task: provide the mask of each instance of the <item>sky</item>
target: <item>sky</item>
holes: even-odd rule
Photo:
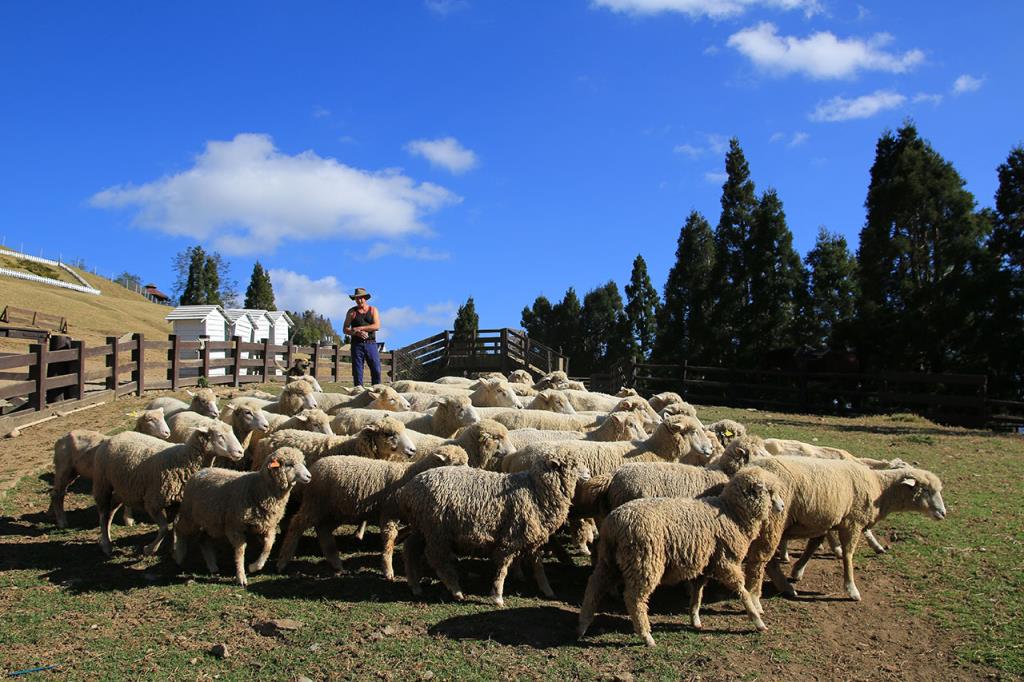
[[[997,167],[1024,138],[1019,26],[1024,25],[1024,2],[776,0],[578,0],[505,2],[477,0],[383,0],[376,2],[0,3],[0,240],[30,253],[83,261],[108,277],[128,270],[168,291],[173,283],[172,256],[193,243],[222,253],[243,293],[256,259],[269,269],[279,308],[319,310],[341,323],[353,288],[366,287],[381,311],[384,339],[394,348],[449,327],[458,306],[472,295],[483,327],[519,326],[521,309],[541,294],[556,302],[570,285],[582,294],[612,279],[625,286],[636,254],[643,255],[659,292],[672,265],[679,229],[691,209],[717,223],[727,140],[738,137],[758,191],[777,189],[801,256],[811,249],[820,225],[844,235],[856,248],[875,142],[908,119],[959,172],[980,206],[992,206]]]

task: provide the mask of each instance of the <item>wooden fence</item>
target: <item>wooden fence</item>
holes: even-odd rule
[[[995,400],[988,398],[988,383],[985,375],[912,373],[908,372],[849,373],[742,369],[676,364],[626,363],[617,364],[609,373],[592,376],[591,389],[613,392],[624,386],[636,388],[641,394],[648,395],[664,391],[675,391],[691,402],[809,413],[855,414],[906,411],[921,414],[940,422],[975,427],[1015,428],[1024,425],[1024,403]]]
[[[141,332],[121,337],[108,337],[103,345],[89,347],[82,341],[54,335],[47,343],[29,345],[28,353],[0,354],[0,400],[7,402],[6,413],[0,419],[0,435],[5,435],[20,425],[95,402],[102,402],[129,394],[141,395],[146,390],[175,390],[201,384],[238,386],[249,383],[282,382],[286,379],[278,364],[289,366],[299,356],[307,356],[312,362],[312,374],[322,381],[348,383],[351,377],[351,351],[336,344],[307,346],[278,345],[268,342],[248,343],[236,338],[230,341],[184,341],[171,334],[167,340],[147,340]],[[380,353],[383,378],[390,381],[394,376],[393,353]]]
[[[478,330],[472,338],[455,340],[453,331],[447,330],[394,351],[395,378],[401,379],[432,380],[446,373],[467,374],[476,372],[495,371],[506,373],[516,369],[526,369],[537,375],[560,369],[564,371],[568,369],[568,358],[516,329],[503,328]]]

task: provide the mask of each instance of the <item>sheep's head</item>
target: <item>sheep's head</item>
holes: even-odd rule
[[[725,448],[717,438],[716,434],[712,431],[706,428],[704,429],[705,433],[712,445],[714,451],[712,457],[712,458],[720,456],[725,452]]]
[[[674,392],[664,392],[652,396],[649,400],[650,405],[656,412],[660,412],[663,408],[672,403],[680,403],[685,402],[679,394]]]
[[[469,459],[465,450],[459,446],[450,444],[448,445],[443,445],[427,455],[422,459],[429,462],[424,468],[431,468],[443,466],[463,466],[468,465]]]
[[[215,421],[199,427],[194,431],[190,439],[194,438],[198,440],[199,447],[209,459],[216,457],[224,457],[232,461],[240,461],[245,453],[243,448],[229,425],[219,421]]]
[[[291,403],[297,407],[292,412],[296,412],[306,409],[318,408],[318,404],[316,399],[312,385],[307,381],[300,379],[291,381],[285,385],[280,401]]]
[[[615,395],[617,397],[622,398],[639,395],[635,388],[625,387],[621,387]]]
[[[568,381],[568,375],[563,371],[554,371],[543,376],[534,386],[535,389],[540,390],[551,388],[557,388]]]
[[[713,423],[708,426],[709,430],[713,431],[722,445],[726,446],[735,438],[747,435],[746,427],[738,422],[730,419],[723,419]]]
[[[623,412],[634,412],[639,416],[645,429],[653,431],[662,420],[649,407],[648,403],[642,398],[638,396],[629,396],[621,399],[612,410],[612,413]]]
[[[541,480],[544,484],[556,488],[568,501],[573,498],[578,484],[588,481],[591,477],[590,469],[567,454],[554,454],[549,456],[535,460],[531,466],[530,472],[532,478]]]
[[[242,405],[233,406],[232,413],[233,419],[241,426],[241,430],[245,432],[259,431],[266,432],[270,430],[270,425],[265,413],[261,410]]]
[[[604,441],[623,441],[642,440],[647,437],[643,424],[638,414],[631,412],[613,412],[607,416],[596,431],[596,439]]]
[[[311,475],[305,464],[304,454],[294,447],[283,447],[273,452],[264,462],[261,468],[261,473],[272,481],[276,489],[283,492],[291,489],[297,484],[308,484],[311,479]]]
[[[410,410],[411,406],[408,400],[393,388],[389,386],[380,385],[376,385],[368,390],[372,398],[366,408],[373,409],[377,409],[389,411],[406,411]]]
[[[214,419],[218,418],[220,413],[217,404],[216,396],[210,388],[199,388],[194,392],[190,391],[186,391],[191,397],[190,410]]]
[[[780,479],[772,473],[759,467],[749,467],[737,473],[724,488],[721,496],[730,509],[752,521],[757,520],[766,520],[773,513],[780,513],[785,510],[784,487]]]
[[[510,383],[514,383],[523,384],[531,386],[533,385],[533,378],[528,371],[521,369],[511,372],[508,379]]]
[[[537,410],[544,410],[564,414],[576,414],[576,411],[566,395],[559,390],[546,389],[537,394],[530,403],[529,408]]]
[[[664,429],[670,436],[672,440],[673,460],[692,465],[704,465],[710,460],[714,452],[714,448],[705,434],[703,427],[699,421],[694,418],[686,416],[675,416],[665,421],[659,426],[658,430]]]
[[[364,427],[363,432],[370,440],[372,447],[377,459],[390,460],[408,460],[413,458],[417,450],[415,444],[406,431],[405,424],[391,417],[385,417],[377,422]]]
[[[137,431],[148,435],[166,440],[170,437],[170,429],[165,419],[164,409],[162,407],[150,410],[146,410],[138,414],[135,429]]]
[[[299,376],[293,378],[298,381],[303,381],[310,384],[311,387],[314,392],[323,392],[322,386],[319,383],[315,377],[309,374],[303,374]]]
[[[743,435],[735,438],[729,442],[721,456],[721,463],[720,468],[728,475],[732,476],[751,461],[761,458],[771,456],[764,446],[764,442],[761,438],[751,435]]]
[[[446,417],[461,425],[466,426],[473,424],[480,421],[479,414],[467,396],[441,396],[435,403],[436,408],[435,419],[439,415]]]
[[[671,403],[662,408],[659,412],[660,416],[664,419],[670,416],[679,415],[684,415],[693,417],[697,417],[696,409],[691,404],[684,402],[680,402],[676,403]]]
[[[322,433],[329,436],[334,434],[330,425],[331,417],[322,410],[318,409],[306,409],[293,417],[298,423],[294,428],[318,433]]]
[[[519,398],[504,379],[496,379],[486,378],[480,380],[479,386],[473,393],[471,397],[474,403],[481,406],[498,407],[505,407],[523,409],[523,404]]]
[[[508,429],[504,425],[493,420],[484,420],[460,430],[456,435],[456,439],[467,438],[475,442],[476,455],[472,459],[470,465],[479,468],[486,468],[492,460],[498,460],[516,451],[509,437]]]
[[[899,469],[900,474],[894,487],[899,503],[897,510],[915,511],[932,516],[935,520],[941,520],[945,518],[947,511],[941,494],[942,488],[942,482],[935,474],[923,469],[910,468],[908,469]]]

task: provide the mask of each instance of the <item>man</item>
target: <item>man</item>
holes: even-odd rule
[[[363,366],[365,361],[370,367],[372,384],[379,384],[381,380],[381,368],[375,336],[375,332],[380,329],[380,321],[377,309],[366,302],[372,297],[365,289],[360,287],[349,297],[356,302],[356,306],[348,310],[344,324],[343,333],[349,336],[351,341],[353,383],[356,387],[363,385]]]

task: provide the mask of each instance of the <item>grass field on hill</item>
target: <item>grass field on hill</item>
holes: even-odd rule
[[[1016,678],[1024,676],[1024,438],[947,428],[907,414],[853,419],[706,408],[699,413],[707,421],[728,416],[743,422],[755,433],[838,446],[872,458],[902,457],[941,475],[949,516],[942,522],[908,514],[889,518],[875,532],[891,551],[880,556],[861,546],[856,562],[863,603],[845,600],[839,562],[823,554],[811,562],[795,602],[772,596],[765,601],[768,634],[756,635],[734,596],[713,591],[705,610],[705,631],[689,629],[684,589],[660,587],[651,605],[657,649],[645,649],[633,633],[620,603],[608,599],[587,640],[577,643],[572,632],[590,568],[585,556],[564,567],[550,560],[548,573],[558,599],[542,600],[532,582],[508,581],[505,608],[495,608],[486,599],[493,568],[482,560],[461,560],[460,571],[469,601],[455,604],[435,581],[422,599],[413,598],[404,582],[388,583],[379,572],[379,541],[373,532],[360,544],[344,526],[339,541],[348,570],[340,577],[328,569],[311,534],[305,538],[287,576],[270,571],[252,577],[249,590],[241,590],[228,575],[209,576],[195,554],[184,571],[178,571],[165,547],[159,558],[142,558],[138,548],[154,535],[154,526],[114,527],[115,557],[107,561],[96,546],[96,516],[85,484],[67,497],[71,529],[58,531],[46,514],[48,475],[27,477],[0,502],[0,657],[0,671],[53,663],[74,677],[151,679],[320,678],[398,679],[535,678],[592,679],[943,679]],[[0,449],[52,447],[52,439],[71,426],[68,422],[0,443]],[[208,652],[216,643],[225,643],[231,656],[221,659]],[[278,630],[264,624],[275,619],[298,621]],[[128,417],[110,418],[109,429],[125,428]],[[219,554],[222,569],[230,565],[226,545]]]

